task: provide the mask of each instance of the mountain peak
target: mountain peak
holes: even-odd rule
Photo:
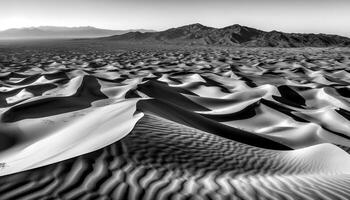
[[[234,24],[226,27],[236,28],[240,28],[245,27],[239,24]]]
[[[193,24],[186,25],[189,27],[202,28],[203,28],[207,27],[199,23],[195,23]]]
[[[176,28],[172,28],[164,31],[133,34],[127,34],[105,38],[106,39],[110,40],[147,43],[171,44],[192,45],[213,45],[236,46],[274,47],[303,47],[308,46],[310,47],[315,46],[319,47],[340,46],[350,46],[350,39],[345,37],[331,35],[299,34],[292,34],[275,31],[268,32],[249,27],[243,26],[239,24],[235,24],[222,28],[214,28],[205,26],[199,23],[195,23]]]
[[[221,29],[228,30],[234,30],[234,32],[241,32],[242,30],[249,31],[258,31],[262,32],[261,31],[250,27],[239,25],[241,24],[232,24],[234,25],[227,26]]]
[[[177,30],[181,29],[192,30],[203,30],[212,29],[211,27],[205,26],[199,23],[193,23],[195,24],[191,24],[175,28],[168,29],[168,30],[172,30],[177,29]]]

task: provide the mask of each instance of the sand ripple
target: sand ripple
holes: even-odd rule
[[[226,50],[206,49],[172,50],[129,50],[107,51],[78,50],[67,53],[52,51],[18,51],[14,54],[9,50],[1,57],[0,86],[0,184],[0,199],[183,199],[187,198],[202,199],[347,199],[350,182],[350,139],[350,95],[349,51],[345,49],[240,49]]]

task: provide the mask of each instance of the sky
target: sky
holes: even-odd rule
[[[146,29],[163,30],[174,27],[195,23],[200,23],[204,25],[218,28],[228,26],[234,24],[239,24],[267,31],[277,30],[286,32],[317,33],[326,33],[343,35],[350,37],[350,0],[54,0],[0,0],[0,30],[12,28],[39,26],[47,25],[58,26],[91,26],[102,28],[122,30],[127,29],[138,29],[142,28]]]

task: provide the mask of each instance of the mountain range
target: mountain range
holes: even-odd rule
[[[0,31],[0,39],[41,39],[64,38],[96,38],[105,41],[114,41],[132,43],[154,44],[191,45],[237,46],[258,47],[329,47],[336,46],[341,47],[350,46],[350,38],[337,35],[305,33],[286,33],[278,31],[264,31],[249,27],[244,26],[237,24],[221,28],[214,28],[197,23],[170,29],[162,31],[158,31],[142,29],[126,30],[116,30],[102,29],[89,26],[70,27],[45,26],[22,28],[16,28]]]
[[[37,27],[15,28],[5,30],[0,32],[0,39],[37,39],[60,38],[85,38],[104,37],[108,36],[124,34],[130,32],[152,32],[153,30],[138,29],[134,30],[116,30],[102,29],[89,26],[73,27],[68,27],[46,26],[41,26]]]
[[[350,38],[337,35],[321,34],[288,33],[273,31],[268,32],[236,24],[222,28],[218,28],[208,27],[198,23],[175,28],[172,28],[164,31],[154,32],[133,32],[102,38],[102,40],[116,41],[141,43],[164,44],[198,45],[236,46],[274,47],[319,47],[342,46],[350,46]]]

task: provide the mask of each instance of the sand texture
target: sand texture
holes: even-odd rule
[[[53,48],[52,44],[45,46],[6,46],[1,48],[0,63],[0,199],[154,199],[344,199],[350,199],[350,50],[337,48],[320,49],[308,48],[297,49],[215,48],[121,48],[106,46],[59,47]]]

